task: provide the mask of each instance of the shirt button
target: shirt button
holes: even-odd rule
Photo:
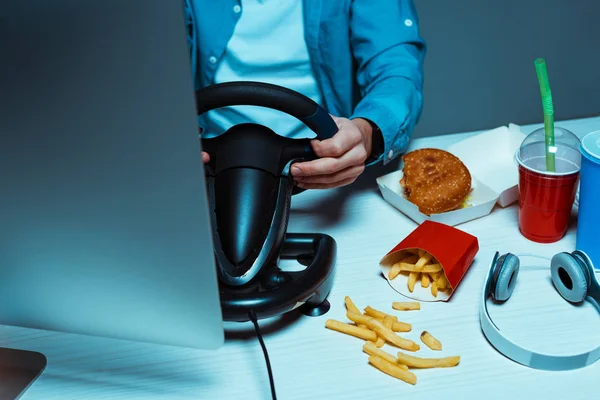
[[[238,5],[235,5],[233,8],[234,13],[238,14],[239,12],[240,14],[241,9],[242,8]]]
[[[391,159],[393,156],[394,155],[393,150],[390,150],[388,153],[388,159]]]
[[[215,64],[217,60],[216,57],[212,56],[209,58],[209,62],[212,64]]]
[[[404,22],[404,23],[407,27],[411,27],[413,25],[413,21],[409,19],[406,19]]]

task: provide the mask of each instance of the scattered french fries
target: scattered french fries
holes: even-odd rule
[[[385,327],[393,331],[392,328],[395,321],[391,317],[386,315],[384,318],[383,322]],[[379,335],[378,342],[376,342],[377,347],[381,348],[386,342],[385,338]]]
[[[411,325],[403,322],[398,321],[397,317],[383,312],[375,309],[369,306],[367,306],[364,311],[365,311],[365,315],[371,316],[383,322],[387,316],[388,317],[391,318],[393,322],[391,328],[393,332],[409,332],[413,329]],[[360,313],[359,310],[355,312]],[[366,326],[367,325],[361,324],[360,325]]]
[[[346,296],[345,299],[345,303],[347,310],[354,312],[360,312],[358,308],[353,302],[349,296]]]
[[[363,345],[363,351],[370,355],[377,356],[384,359],[389,362],[397,364],[397,358],[390,354],[374,346],[371,342],[368,342]],[[405,365],[399,364],[397,365],[403,369],[408,370],[409,368]]]
[[[330,329],[335,330],[339,332],[348,334],[365,340],[372,341],[377,340],[377,334],[371,330],[352,325],[339,321],[328,319],[326,322],[326,327]]]
[[[416,310],[420,310],[420,303],[418,302],[393,302],[391,307],[395,310],[403,311]]]
[[[419,344],[411,340],[403,338],[395,334],[392,329],[386,327],[381,321],[369,316],[348,311],[346,316],[356,324],[361,323],[365,324],[378,335],[384,338],[388,342],[399,348],[410,351],[418,351],[420,348]]]
[[[412,325],[404,322],[394,322],[392,326],[392,331],[395,332],[410,332],[412,329]]]
[[[377,348],[381,348],[385,345],[385,341],[386,342],[384,338],[380,336],[378,336],[376,342],[375,340],[374,344]]]
[[[358,313],[360,313],[359,309],[356,306],[353,302],[350,297],[346,296],[345,298],[345,302],[347,310],[350,311]],[[366,328],[367,326],[363,324],[359,324],[358,326],[362,328]]]
[[[433,336],[428,332],[427,331],[423,331],[420,337],[421,341],[428,347],[433,350],[438,350],[436,351],[442,350],[442,345],[440,341]]]
[[[393,321],[398,322],[398,318],[396,317],[376,309],[372,308],[371,306],[367,306],[364,310],[365,314],[380,320],[384,320],[387,317],[392,319]]]
[[[412,372],[401,368],[398,364],[390,362],[378,356],[370,355],[368,359],[369,363],[379,370],[391,376],[406,382],[410,384],[415,385],[417,380],[416,375]]]
[[[441,368],[454,367],[459,364],[460,360],[460,356],[455,356],[440,358],[423,358],[406,354],[402,352],[398,352],[398,362],[408,366],[410,368],[418,368],[422,369],[427,368]]]
[[[411,330],[412,325],[399,321],[398,317],[367,305],[362,314],[358,308],[347,295],[344,300],[347,309],[346,315],[352,323],[347,323],[331,319],[327,320],[325,324],[326,328],[359,338],[365,341],[362,347],[363,352],[368,355],[368,363],[383,373],[413,385],[417,384],[417,377],[411,369],[436,368],[456,367],[460,361],[460,356],[456,356],[437,358],[424,358],[407,354],[398,350],[397,357],[381,349],[386,343],[406,351],[416,352],[420,350],[420,345],[411,340],[401,337],[395,334],[398,328],[408,328],[407,332]],[[423,343],[432,350],[442,350],[442,343],[427,331],[422,331],[420,338]],[[412,310],[420,310],[420,304],[416,302],[392,302],[392,309],[401,311]],[[442,279],[443,273],[435,277],[431,275],[432,285],[436,285],[437,280]]]
[[[430,288],[432,295],[437,298],[439,291],[450,291],[451,287],[445,275],[441,265],[432,254],[420,249],[406,249],[402,258],[397,262],[392,265],[388,273],[388,279],[392,280],[403,274],[408,274],[407,284],[409,292],[413,292],[418,281],[422,288]]]

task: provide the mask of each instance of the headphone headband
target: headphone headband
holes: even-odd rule
[[[277,110],[297,118],[312,130],[321,139],[331,138],[339,129],[327,111],[307,96],[280,86],[261,82],[236,81],[212,85],[196,91],[196,104],[198,116],[211,110],[223,107],[243,105],[259,106]]]
[[[493,290],[492,284],[494,275],[498,275],[498,262],[502,257],[496,251],[489,268],[484,283],[480,301],[480,322],[483,333],[489,341],[498,351],[514,361],[526,366],[537,369],[556,371],[578,369],[594,363],[600,359],[600,345],[591,351],[573,355],[561,356],[540,353],[523,347],[509,340],[494,323],[491,318],[488,311],[487,304],[488,298]],[[591,263],[591,260],[583,253],[578,251],[571,254],[576,257],[579,257]],[[594,272],[593,267],[589,263],[587,266]],[[527,255],[545,259],[547,258],[531,255]],[[595,282],[595,276],[591,277]]]

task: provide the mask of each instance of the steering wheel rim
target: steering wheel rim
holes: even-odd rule
[[[308,97],[302,94],[284,87],[268,83],[247,81],[234,81],[216,84],[197,90],[195,94],[197,111],[197,116],[218,108],[244,105],[259,106],[277,110],[296,118],[314,132],[320,140],[330,139],[339,130],[333,119],[325,109]]]

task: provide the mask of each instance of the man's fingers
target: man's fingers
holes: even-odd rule
[[[349,167],[361,164],[364,164],[367,157],[366,151],[363,146],[357,146],[352,149],[339,158],[334,158],[328,157],[300,163],[293,164],[291,168],[292,175],[296,178],[307,176],[329,175],[343,170]]]
[[[338,123],[339,131],[332,138],[321,141],[315,139],[312,143],[313,151],[314,149],[316,155],[320,157],[340,157],[348,151],[358,145],[362,140],[360,132],[354,127],[346,126],[346,121],[344,121]]]
[[[203,151],[202,152],[202,160],[204,164],[208,163],[210,161],[210,157],[209,154]]]
[[[355,165],[342,170],[336,173],[332,174],[302,177],[299,177],[296,179],[298,183],[307,184],[322,184],[333,183],[343,181],[349,178],[355,178],[359,176],[363,172],[365,168],[364,164],[358,164],[360,165]]]
[[[335,158],[320,158],[312,161],[293,164],[291,168],[292,175],[295,177],[318,176],[318,175],[331,174],[342,170],[351,165],[348,160],[344,160]]]
[[[298,186],[304,189],[326,189],[345,186],[350,184],[354,182],[356,178],[357,177],[351,177],[353,178],[348,178],[338,182],[330,183],[298,183]]]

